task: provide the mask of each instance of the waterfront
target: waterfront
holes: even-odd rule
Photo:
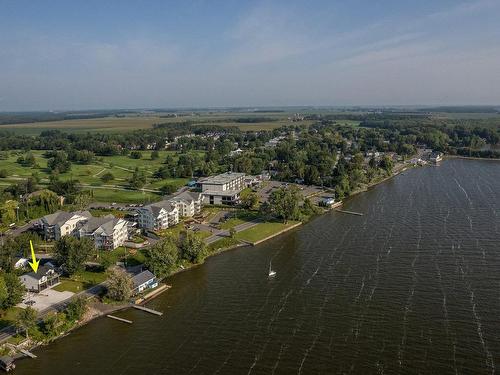
[[[197,374],[380,373],[459,373],[492,374],[500,354],[500,334],[498,316],[500,309],[500,163],[465,160],[448,160],[439,167],[426,167],[409,171],[345,202],[344,209],[364,213],[362,217],[333,212],[317,218],[304,226],[253,248],[241,248],[207,260],[206,264],[170,278],[171,289],[149,305],[165,313],[161,318],[133,310],[118,314],[135,322],[129,325],[105,319],[100,319],[37,351],[38,359],[18,362],[17,374],[135,374],[190,373]],[[269,260],[278,274],[275,279],[267,279]]]

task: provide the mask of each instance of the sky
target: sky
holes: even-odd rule
[[[64,1],[0,0],[0,111],[63,110],[128,108],[219,107],[245,106],[249,107],[311,105],[320,106],[461,105],[500,104],[500,0],[429,0],[229,1],[205,0],[159,1],[106,0]]]

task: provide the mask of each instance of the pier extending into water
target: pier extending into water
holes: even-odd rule
[[[121,318],[111,315],[107,314],[109,315],[105,315],[109,318],[119,321],[130,324],[134,323],[133,322],[129,320],[122,318]]]
[[[147,312],[155,315],[162,316],[163,314],[162,312],[151,309],[143,306],[137,305],[132,305],[133,308]]]
[[[365,214],[357,212],[356,212],[344,210],[336,209],[335,211],[342,213],[349,214],[353,215],[362,216]]]

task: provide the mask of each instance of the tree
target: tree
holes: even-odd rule
[[[21,282],[16,274],[11,273],[7,273],[3,275],[3,277],[7,290],[7,297],[4,301],[2,307],[5,309],[15,305],[21,302],[25,293],[25,287]]]
[[[85,263],[93,251],[94,249],[94,244],[90,239],[86,238],[78,239],[71,236],[65,236],[55,243],[55,248],[54,248],[57,261],[59,262],[67,274],[71,275],[78,271],[83,271]]]
[[[166,183],[168,184],[163,185],[160,189],[161,193],[164,195],[169,195],[174,193],[177,189],[175,185]]]
[[[133,286],[132,280],[129,274],[123,270],[118,268],[113,268],[115,269],[110,270],[108,276],[107,291],[106,293],[108,297],[116,301],[124,301],[130,298],[132,294]]]
[[[241,198],[241,204],[243,208],[250,209],[255,209],[259,202],[259,196],[254,192],[249,192]]]
[[[56,173],[64,173],[70,170],[71,168],[71,163],[68,159],[68,155],[63,151],[57,151],[53,153],[52,152],[52,157],[48,160],[47,165],[47,167],[51,170]]]
[[[0,178],[4,178],[8,177],[9,174],[7,169],[0,169]]]
[[[76,297],[71,300],[67,306],[65,310],[65,312],[66,316],[69,321],[77,321],[81,319],[87,310],[87,306],[88,306],[87,300],[83,297]]]
[[[17,221],[16,211],[19,207],[19,205],[17,201],[13,200],[7,200],[1,205],[0,206],[0,220],[3,224],[8,225],[12,223]]]
[[[229,234],[231,238],[234,238],[236,234],[237,233],[235,228],[233,227],[232,226],[229,230]]]
[[[151,160],[155,160],[159,158],[159,153],[156,149],[155,151],[152,151],[151,154]]]
[[[130,157],[134,159],[141,159],[142,157],[142,153],[139,151],[133,151],[130,153]]]
[[[4,309],[8,298],[9,297],[7,285],[3,276],[4,275],[0,275],[0,309]]]
[[[36,310],[31,307],[27,307],[27,308],[20,311],[16,320],[15,325],[17,329],[25,331],[26,338],[29,338],[29,331],[34,330],[36,326],[37,318],[37,314]]]
[[[273,191],[269,199],[269,208],[271,213],[277,217],[282,219],[285,224],[291,219],[297,218],[299,214],[299,205],[301,201],[301,195],[297,187],[292,186],[290,187],[282,187],[277,190]]]
[[[389,156],[385,155],[380,162],[380,167],[386,171],[389,176],[392,172],[393,166],[394,164],[392,160]]]
[[[130,184],[133,188],[138,189],[142,188],[146,183],[146,176],[144,172],[137,167],[136,167],[132,176],[130,180]]]
[[[146,253],[146,261],[145,263],[150,270],[157,276],[167,276],[171,272],[178,260],[179,256],[179,251],[176,244],[175,240],[171,237],[166,237],[166,238],[157,243],[149,249]]]
[[[65,315],[62,313],[53,313],[46,316],[43,322],[41,329],[46,336],[50,338],[55,337],[61,333],[61,328],[65,321]]]
[[[203,257],[206,244],[200,236],[195,233],[191,231],[186,231],[180,238],[180,246],[181,257],[186,260],[193,263],[197,263],[203,260]]]
[[[110,172],[105,172],[101,177],[101,181],[104,181],[102,182],[107,183],[113,180],[114,180],[114,175]]]

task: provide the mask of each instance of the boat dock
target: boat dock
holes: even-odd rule
[[[143,306],[137,305],[132,305],[133,308],[147,312],[155,315],[162,316],[163,314],[162,312],[151,309]]]
[[[342,213],[349,214],[353,215],[362,216],[365,214],[351,211],[336,209],[335,211]]]
[[[109,318],[119,321],[130,324],[134,323],[133,322],[129,320],[121,318],[111,315],[107,314],[109,315],[105,315]]]

